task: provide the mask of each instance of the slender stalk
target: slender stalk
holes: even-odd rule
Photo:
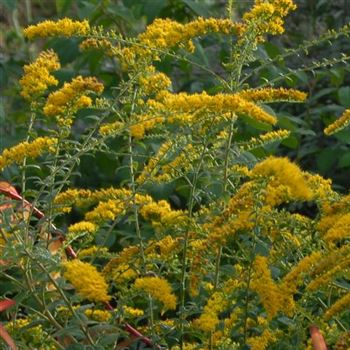
[[[186,281],[187,258],[191,220],[193,213],[195,194],[199,173],[205,156],[209,140],[209,136],[208,134],[203,145],[203,149],[196,168],[194,172],[192,184],[188,179],[188,181],[191,186],[188,208],[188,224],[185,233],[184,238],[184,242],[182,260],[181,280],[180,285],[180,345],[180,349],[183,350],[184,348],[184,334],[185,312],[185,303]]]

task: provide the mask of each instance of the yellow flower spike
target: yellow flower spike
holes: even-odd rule
[[[294,308],[295,307],[292,296],[288,295],[285,290],[275,283],[272,278],[270,270],[268,266],[268,261],[266,257],[261,256],[257,256],[253,264],[254,275],[252,279],[251,285],[251,289],[259,295],[261,302],[265,309],[268,315],[268,319],[272,319],[278,312],[282,311],[288,315],[290,315]]]
[[[322,252],[314,252],[307,256],[306,256],[295,265],[286,276],[282,279],[282,285],[284,286],[284,290],[286,290],[292,295],[296,293],[298,287],[303,281],[303,275],[310,273],[320,260],[322,257]]]
[[[62,36],[70,37],[73,36],[82,36],[86,35],[90,32],[90,28],[89,24],[87,20],[81,21],[75,21],[69,18],[65,18],[55,22],[50,20],[44,21],[35,25],[32,25],[24,29],[24,36],[30,39],[37,37]]]
[[[21,95],[27,100],[33,100],[43,94],[47,90],[49,86],[56,85],[58,84],[58,80],[49,73],[60,69],[60,65],[57,54],[52,51],[53,50],[49,50],[40,53],[37,59],[33,63],[24,66],[24,73],[25,73],[19,82],[22,88]]]
[[[200,317],[194,321],[194,326],[205,332],[210,332],[214,331],[219,323],[219,316],[218,318],[219,313],[223,311],[227,307],[228,301],[225,297],[224,293],[220,291],[216,291],[218,292],[214,292],[208,301],[206,306],[204,308],[203,312]]]
[[[277,88],[261,88],[259,89],[250,89],[244,90],[238,93],[239,96],[249,101],[254,102],[268,103],[275,102],[303,102],[307,99],[307,94],[301,91],[293,89]]]
[[[268,349],[268,345],[272,343],[272,342],[276,340],[276,338],[273,333],[269,329],[265,329],[261,335],[248,338],[247,340],[247,344],[250,345],[250,349],[253,350],[263,350]]]
[[[248,141],[241,144],[240,147],[243,150],[251,150],[255,148],[262,147],[271,143],[281,141],[289,137],[291,132],[289,130],[285,130],[281,129],[283,130],[278,130],[269,132],[258,136],[259,137],[254,137],[249,140]]]
[[[134,284],[134,287],[139,290],[141,290],[150,295],[155,299],[161,302],[164,306],[164,310],[176,310],[176,296],[172,292],[171,287],[168,281],[163,278],[159,277],[144,277],[142,278],[137,278]]]
[[[199,112],[197,111],[219,113],[232,112],[243,115],[247,115],[252,118],[258,121],[274,125],[278,121],[275,117],[265,112],[262,108],[251,102],[244,99],[237,94],[219,94],[211,96],[204,92],[190,95],[186,93],[172,94],[165,91],[158,95],[157,99],[160,103],[159,107],[168,111],[179,112]],[[151,99],[148,103],[152,108],[153,103]]]
[[[123,306],[123,311],[125,312],[126,316],[131,317],[139,317],[144,315],[144,311],[140,309],[135,308],[127,306]]]
[[[84,312],[85,315],[89,318],[95,321],[100,322],[108,322],[112,317],[112,315],[110,311],[94,309],[86,309]]]
[[[108,294],[108,286],[103,276],[97,270],[94,266],[88,263],[81,262],[81,261],[76,259],[67,262],[63,264],[64,270],[65,268],[64,276],[74,287],[77,291],[77,292],[81,297],[93,302],[100,302],[104,303],[109,301],[110,297]]]
[[[235,23],[227,19],[222,19],[210,18],[206,19],[199,17],[199,18],[186,24],[182,24],[169,19],[155,19],[155,21],[147,27],[145,32],[140,34],[138,37],[140,43],[146,45],[151,48],[157,48],[159,49],[170,48],[183,43],[188,50],[192,51],[194,50],[193,43],[189,40],[197,36],[204,35],[210,33],[216,33],[221,32],[225,34],[236,34],[241,32],[243,27],[241,24]]]
[[[144,76],[140,77],[139,82],[140,85],[146,95],[149,95],[157,93],[162,90],[166,90],[170,88],[171,84],[171,80],[170,79],[166,74],[160,72],[156,73],[155,73],[148,76]]]
[[[26,157],[31,158],[37,158],[46,151],[53,152],[54,146],[58,143],[56,138],[43,137],[39,137],[31,142],[23,142],[8,149],[5,149],[0,156],[0,171],[6,167],[12,164],[21,164]]]
[[[346,127],[350,124],[350,109],[346,109],[339,119],[338,119],[333,123],[328,126],[324,129],[324,133],[327,135],[331,135],[335,133],[340,131]]]
[[[328,320],[335,316],[336,315],[346,310],[349,310],[350,306],[350,293],[348,293],[346,294],[335,302],[327,311],[325,314],[325,319]]]
[[[108,136],[113,136],[118,134],[118,132],[122,131],[124,126],[125,126],[124,123],[123,123],[119,121],[115,121],[117,122],[103,124],[99,129],[99,131],[100,135],[105,137]]]
[[[324,236],[324,240],[330,243],[332,243],[339,240],[345,239],[350,237],[350,213],[340,216],[333,226],[326,232]]]

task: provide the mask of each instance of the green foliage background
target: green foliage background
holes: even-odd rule
[[[309,93],[306,104],[299,105],[281,104],[277,110],[281,127],[293,131],[293,136],[283,142],[281,146],[255,150],[257,156],[272,153],[287,155],[304,168],[333,179],[336,189],[342,191],[350,186],[350,129],[345,130],[329,138],[323,135],[323,128],[340,115],[344,109],[350,107],[350,67],[342,62],[335,62],[332,66],[319,64],[310,69],[314,61],[327,60],[350,52],[350,41],[346,38],[340,38],[331,44],[326,41],[308,50],[301,49],[298,54],[287,57],[289,49],[301,46],[303,42],[315,39],[330,29],[336,29],[350,21],[350,2],[346,0],[329,1],[325,0],[297,0],[298,9],[287,19],[286,34],[280,38],[272,38],[259,47],[257,61],[252,64],[252,68],[260,67],[257,74],[253,74],[247,81],[253,86],[260,85],[267,81],[274,81],[276,86],[294,87]],[[223,17],[225,12],[225,1],[203,0],[69,0],[0,0],[0,51],[0,81],[1,89],[0,122],[1,126],[0,141],[1,149],[11,146],[24,138],[28,117],[26,107],[19,93],[18,79],[22,76],[22,66],[36,57],[42,48],[54,48],[65,68],[57,76],[62,82],[78,74],[97,75],[103,79],[109,93],[114,93],[108,87],[115,86],[122,77],[122,72],[115,62],[104,58],[97,52],[78,53],[77,39],[51,39],[44,44],[27,42],[22,35],[22,27],[47,19],[67,17],[89,20],[91,24],[112,28],[126,36],[135,36],[157,17],[174,19],[184,22],[199,16]],[[173,77],[173,90],[193,92],[199,91],[218,92],[218,85],[202,70],[198,70],[185,61],[175,64],[170,58],[161,62],[158,69]],[[123,182],[123,172],[114,173],[122,159],[117,161],[101,153],[92,169],[89,159],[82,160],[80,170],[84,175],[84,180],[77,179],[77,185],[94,187]],[[196,63],[206,66],[220,75],[226,74],[219,65],[215,58],[228,56],[228,49],[220,39],[212,36],[196,43],[197,48],[194,58]],[[251,5],[253,1],[236,1],[236,10],[238,16]],[[241,138],[248,138],[256,133],[256,129],[247,127]],[[77,123],[74,130],[78,134],[84,128]],[[4,174],[9,178],[16,174]],[[170,195],[166,189],[163,196]],[[117,139],[114,146],[118,147]]]

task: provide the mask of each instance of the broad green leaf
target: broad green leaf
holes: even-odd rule
[[[350,152],[346,152],[348,153],[343,154],[340,158],[338,163],[339,167],[343,168],[350,167]]]
[[[338,94],[339,102],[346,108],[350,108],[350,86],[344,86],[339,89]]]

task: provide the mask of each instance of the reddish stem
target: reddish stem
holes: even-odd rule
[[[12,350],[17,350],[16,346],[13,340],[4,327],[0,322],[0,336],[10,348]],[[0,301],[0,312],[1,312],[7,309],[16,304],[15,300],[7,299],[5,300]]]

